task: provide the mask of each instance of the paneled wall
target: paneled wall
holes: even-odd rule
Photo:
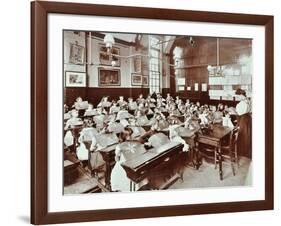
[[[132,97],[136,98],[141,92],[146,96],[149,92],[149,88],[145,87],[132,85],[131,80],[131,75],[134,71],[133,58],[121,58],[121,63],[120,67],[113,67],[110,65],[100,65],[99,52],[100,48],[103,44],[103,38],[98,36],[92,35],[91,39],[85,32],[64,31],[64,71],[68,71],[87,72],[87,87],[65,87],[64,92],[64,103],[70,106],[74,103],[75,99],[79,96],[95,105],[98,104],[103,96],[108,96],[112,99],[117,99],[121,95],[128,97]],[[120,86],[99,87],[99,68],[116,69],[120,70],[121,83]],[[86,48],[87,52],[86,56],[88,64],[80,65],[69,64],[70,47],[71,43],[76,43]],[[127,56],[133,54],[139,53],[142,49],[137,49],[132,45],[116,41],[114,47],[119,48],[121,56]]]
[[[251,79],[252,75],[250,69],[251,65],[245,66],[243,71],[241,64],[241,59],[246,58],[250,59],[251,55],[251,40],[243,39],[231,39],[221,38],[219,42],[219,59],[217,56],[217,39],[212,37],[193,37],[195,44],[191,46],[188,38],[179,39],[175,42],[171,51],[171,56],[173,53],[173,49],[177,46],[183,48],[183,54],[182,58],[184,61],[184,66],[180,69],[180,73],[175,77],[175,70],[171,67],[171,80],[170,78],[171,92],[175,95],[180,95],[181,97],[188,98],[192,100],[200,100],[204,102],[208,102],[211,94],[211,99],[224,100],[229,101],[233,100],[233,96],[227,96],[229,88],[232,88],[232,94],[234,94],[234,90],[239,87],[243,88],[251,84]],[[240,74],[233,76],[229,75],[222,77],[209,77],[209,72],[206,67],[209,65],[217,66],[217,59],[220,65],[228,65],[228,67],[240,67],[241,69]],[[177,85],[176,81],[177,77],[185,79],[185,87],[183,91],[178,91],[176,85]],[[207,88],[207,92],[203,90],[202,84],[206,84]],[[195,90],[195,84],[198,84],[198,90]],[[171,63],[174,63],[173,59],[171,57]],[[217,96],[214,98],[213,94]],[[213,91],[214,90],[221,90],[219,91]]]

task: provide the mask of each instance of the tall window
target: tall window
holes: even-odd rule
[[[156,92],[156,93],[160,92],[160,46],[162,46],[158,44],[159,41],[160,40],[155,37],[151,36],[149,36],[149,51],[151,58],[150,56],[149,63],[149,83],[150,93]]]

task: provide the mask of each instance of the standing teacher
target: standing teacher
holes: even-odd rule
[[[247,98],[246,93],[245,91],[239,88],[240,89],[237,89],[235,93],[239,98],[240,102],[236,105],[236,111],[238,115],[238,119],[237,120],[239,128],[238,143],[238,154],[247,157],[251,159],[252,157],[252,135],[251,137],[252,131],[251,133],[252,127],[251,106],[251,101]]]

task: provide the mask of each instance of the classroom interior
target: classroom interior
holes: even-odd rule
[[[252,76],[252,40],[239,38],[171,35],[121,33],[90,31],[64,30],[63,35],[63,76],[64,80],[63,157],[63,194],[68,195],[109,192],[125,192],[150,191],[168,189],[188,189],[242,186],[252,186],[252,176],[251,120]]]

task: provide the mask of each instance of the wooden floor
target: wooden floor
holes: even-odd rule
[[[234,186],[238,186],[251,185],[251,160],[242,156],[240,159],[239,168],[236,168],[236,174],[237,175],[233,176],[231,168],[229,161],[223,162],[223,178],[222,182],[219,178],[219,174],[218,169],[214,169],[214,164],[209,160],[203,159],[203,163],[198,170],[190,166],[185,167],[183,175],[183,180],[179,179],[173,184],[168,189],[177,189],[200,188],[217,187]],[[81,175],[74,184],[64,187],[64,194],[79,194],[89,192],[101,192],[101,190],[93,188],[98,188],[94,180],[90,179],[84,175]]]
[[[199,188],[215,187],[234,186],[238,186],[251,185],[251,160],[241,156],[238,169],[236,169],[236,174],[234,177],[232,171],[229,161],[223,162],[223,178],[222,182],[219,178],[219,174],[218,169],[219,168],[215,169],[214,164],[203,159],[203,163],[198,170],[191,167],[186,167],[183,177],[183,181],[179,180],[174,183],[169,189],[176,189]]]

